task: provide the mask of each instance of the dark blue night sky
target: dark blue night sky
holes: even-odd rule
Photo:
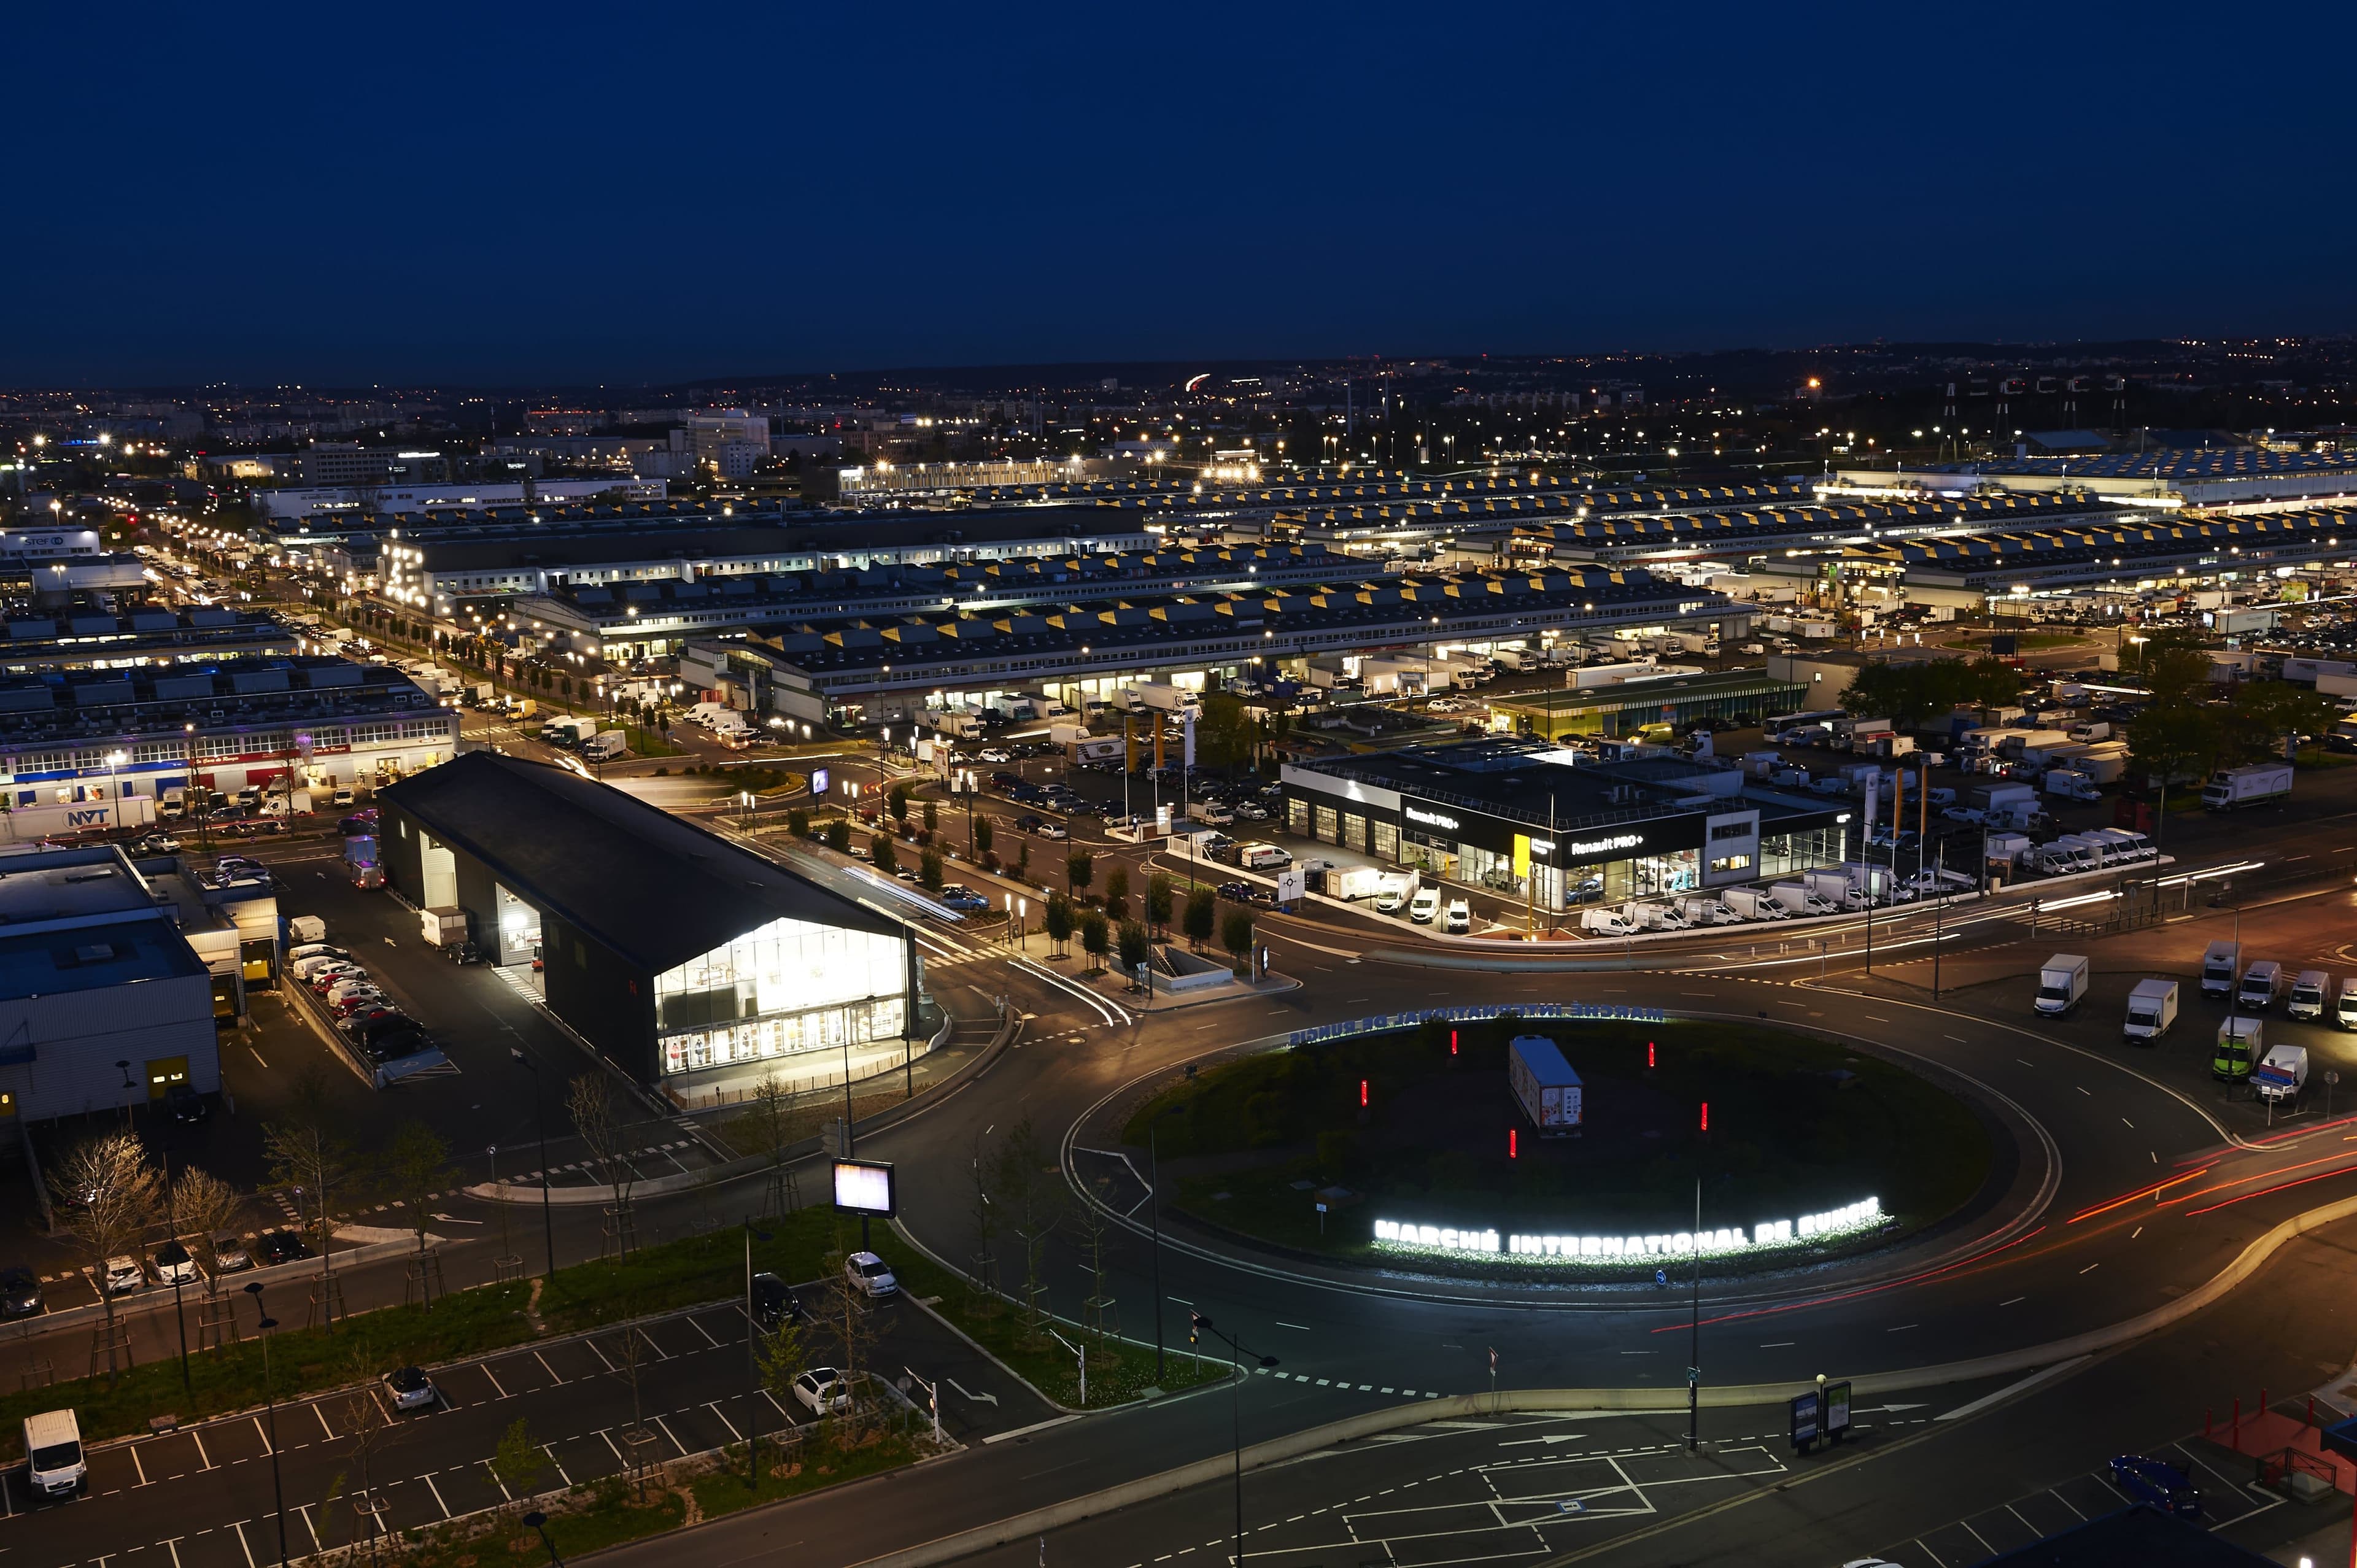
[[[87,7],[48,5],[8,22],[9,220],[0,254],[0,380],[16,384],[244,381],[628,381],[905,364],[1783,345],[1854,338],[2063,338],[2357,329],[2347,8],[1652,5],[1012,6]]]

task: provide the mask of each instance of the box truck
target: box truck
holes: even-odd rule
[[[2233,991],[2239,964],[2239,948],[2234,941],[2218,940],[2208,944],[2202,961],[2201,989],[2204,995],[2225,995]]]
[[[2234,1006],[2239,1011],[2257,1013],[2266,1011],[2274,1002],[2282,982],[2282,966],[2275,961],[2254,961],[2246,967],[2235,994]]]
[[[1544,1036],[1521,1036],[1510,1040],[1508,1067],[1511,1089],[1523,1112],[1542,1137],[1577,1136],[1583,1119],[1583,1083],[1577,1071],[1570,1068],[1555,1041]]]
[[[1337,867],[1326,874],[1326,889],[1330,896],[1346,900],[1356,900],[1373,897],[1379,893],[1384,875],[1377,868],[1369,866]]]
[[[2054,1018],[2072,1014],[2087,992],[2089,967],[2087,958],[2078,955],[2056,954],[2040,965],[2040,984],[2034,1004],[2037,1014]]]
[[[2221,1022],[2214,1048],[2212,1069],[2214,1079],[2234,1083],[2247,1079],[2264,1052],[2263,1019],[2230,1015]]]
[[[468,937],[468,918],[465,909],[455,907],[424,908],[420,912],[422,934],[428,944],[440,948],[447,948],[464,942]]]
[[[1403,911],[1417,888],[1420,875],[1415,871],[1383,873],[1379,876],[1374,907],[1378,913],[1391,914]]]
[[[2205,809],[2214,811],[2238,810],[2255,806],[2282,803],[2292,791],[2293,768],[2287,763],[2252,765],[2216,772],[2201,795]]]
[[[2329,984],[2327,973],[2319,969],[2298,972],[2294,978],[2286,1003],[2286,1012],[2289,1017],[2301,1019],[2320,1019],[2325,1012]]]
[[[2178,1010],[2179,983],[2158,978],[2140,981],[2129,994],[2123,1037],[2132,1041],[2152,1042],[2166,1035],[2173,1025]]]
[[[1842,912],[1838,904],[1813,892],[1803,884],[1797,882],[1787,882],[1775,885],[1769,890],[1770,896],[1792,916],[1807,917],[1832,915]]]
[[[613,761],[628,755],[629,746],[624,731],[609,729],[597,733],[583,743],[580,749],[583,757],[593,762]]]
[[[1741,918],[1747,920],[1781,920],[1790,918],[1792,912],[1766,890],[1755,887],[1733,887],[1723,890],[1722,900]]]
[[[2309,1073],[2309,1054],[2305,1048],[2297,1045],[2278,1044],[2268,1048],[2264,1058],[2254,1069],[2251,1075],[2254,1089],[2260,1098],[2282,1103],[2296,1101],[2305,1085]]]

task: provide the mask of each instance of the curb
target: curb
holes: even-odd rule
[[[1685,1404],[1681,1391],[1665,1389],[1512,1390],[1423,1401],[1325,1424],[1245,1447],[1238,1455],[1218,1455],[863,1562],[856,1568],[930,1568],[1112,1511],[1230,1477],[1238,1467],[1259,1470],[1339,1443],[1437,1420],[1525,1412],[1617,1413],[1678,1410]],[[2044,1346],[1931,1367],[1852,1379],[1857,1394],[1902,1391],[2057,1365],[2155,1333],[2213,1304],[2249,1277],[2286,1241],[2357,1214],[2357,1197],[2291,1217],[2253,1240],[2233,1262],[2195,1291],[2136,1317]],[[1705,1388],[1700,1403],[1713,1409],[1778,1403],[1792,1392],[1789,1384]]]

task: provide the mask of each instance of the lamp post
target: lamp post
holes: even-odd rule
[[[277,1326],[276,1321],[268,1316],[263,1305],[263,1284],[256,1281],[244,1285],[244,1292],[254,1299],[259,1316],[258,1328],[263,1337],[265,1365],[265,1405],[274,1487],[274,1515],[277,1529],[280,1568],[285,1568],[288,1559],[282,1477],[274,1420],[274,1386],[272,1380],[270,1351],[271,1331]]]
[[[553,1281],[557,1269],[554,1255],[553,1221],[550,1196],[551,1184],[547,1160],[542,1092],[538,1066],[519,1047],[510,1047],[512,1059],[534,1077],[534,1102],[535,1128],[541,1163],[544,1240],[546,1254],[546,1276]]]
[[[1243,1568],[1243,1530],[1241,1483],[1241,1437],[1240,1418],[1241,1356],[1249,1353],[1235,1337],[1215,1329],[1210,1316],[1190,1310],[1190,1336],[1208,1332],[1229,1345],[1232,1354],[1232,1448],[1233,1455],[1234,1541],[1234,1568]],[[1257,1365],[1265,1369],[1279,1365],[1276,1357],[1256,1356]]]
[[[114,1063],[123,1076],[122,1088],[126,1095],[124,1103],[124,1122],[126,1132],[132,1125],[131,1095],[136,1087],[130,1077],[128,1060],[119,1059]]]
[[[563,1563],[546,1530],[547,1517],[544,1512],[535,1509],[525,1514],[521,1521],[538,1534],[548,1552],[549,1562],[553,1568],[563,1568]]]
[[[1158,1214],[1159,1207],[1157,1129],[1160,1119],[1178,1112],[1178,1107],[1171,1106],[1149,1121],[1149,1210],[1152,1242],[1152,1286],[1154,1300],[1155,1342],[1157,1359],[1156,1376],[1158,1383],[1163,1380],[1165,1367],[1163,1316],[1163,1295],[1159,1282],[1160,1245]]]
[[[752,1245],[756,1239],[767,1243],[771,1238],[770,1233],[755,1230],[751,1217],[743,1219],[746,1307],[748,1321],[748,1345],[747,1369],[748,1380],[748,1488],[758,1493],[759,1482],[758,1444],[759,1401],[758,1341],[760,1326],[753,1295]]]

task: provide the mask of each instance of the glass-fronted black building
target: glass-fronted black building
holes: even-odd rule
[[[1483,888],[1548,908],[1688,893],[1791,875],[1846,859],[1854,844],[1854,802],[1796,795],[1760,786],[1733,769],[1669,756],[1594,763],[1546,742],[1492,738],[1444,746],[1318,759],[1286,766],[1286,823],[1292,833],[1357,852],[1383,864],[1414,867],[1439,881]]]

